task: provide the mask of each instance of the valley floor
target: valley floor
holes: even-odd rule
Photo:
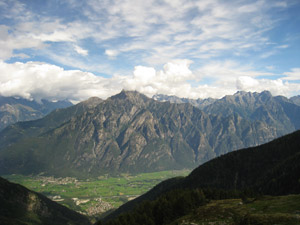
[[[177,176],[186,176],[191,171],[187,170],[183,170],[179,171],[166,171],[151,173],[144,173],[135,175],[123,174],[117,177],[111,177],[106,175],[93,179],[80,180],[70,177],[62,178],[58,178],[42,176],[29,176],[15,175],[3,176],[10,181],[23,185],[29,189],[43,194],[51,199],[91,218],[96,218],[108,211],[116,208],[130,200],[131,200],[143,194],[160,182],[169,178]]]

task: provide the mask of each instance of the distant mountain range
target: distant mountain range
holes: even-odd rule
[[[192,215],[194,219],[202,216],[195,214],[195,209],[201,205],[206,205],[211,199],[227,199],[240,197],[244,196],[245,204],[251,203],[246,200],[245,195],[255,196],[300,194],[300,131],[295,132],[277,139],[269,143],[254,147],[232,152],[214,159],[200,166],[191,172],[190,175],[184,178],[173,178],[162,182],[145,194],[136,199],[125,204],[110,215],[104,220],[107,221],[113,218],[119,218],[106,224],[129,224],[136,224],[136,221],[142,219],[146,221],[160,221],[159,224],[178,224],[171,221],[187,214]],[[288,214],[284,214],[286,207],[281,205],[277,217],[272,217],[271,213],[268,216],[268,209],[261,207],[260,216],[255,215],[252,221],[238,223],[238,218],[235,224],[274,224],[274,220],[279,224],[299,224],[299,219],[295,219],[296,213],[289,219],[293,222],[279,222],[288,218]],[[298,195],[292,204],[299,205],[299,195]],[[165,208],[160,215],[156,209],[161,207]],[[184,212],[184,207],[179,207],[182,205],[190,209]],[[233,212],[228,215],[232,220]],[[125,212],[129,213],[119,217],[117,217]],[[196,203],[192,203],[195,198],[197,199]],[[215,208],[211,210],[219,211]],[[214,218],[218,218],[217,214]],[[222,221],[226,221],[224,217]]]
[[[57,203],[52,201],[44,196],[35,192],[31,191],[24,187],[20,185],[12,183],[0,177],[0,224],[11,225],[23,225],[27,224],[36,225],[63,225],[67,224],[72,225],[89,225],[90,223],[88,219],[84,216],[65,207]]]
[[[52,111],[59,108],[64,108],[68,107],[72,105],[72,103],[68,101],[62,101],[52,102],[45,100],[41,100],[40,102],[32,101],[25,99],[21,98],[9,97],[0,96],[0,131],[6,127],[10,125],[20,121],[24,121],[35,120],[43,117]]]
[[[161,94],[157,94],[152,97],[153,99],[161,102],[165,102],[167,101],[173,103],[181,104],[182,103],[188,103],[192,105],[201,109],[202,109],[206,106],[211,104],[218,100],[218,99],[211,98],[201,99],[196,99],[182,98],[172,95],[174,96],[170,96]]]
[[[172,95],[157,94],[152,97],[155,100],[163,102],[168,101],[172,103],[189,103],[201,109],[205,108],[204,107],[209,105],[215,102],[220,100],[220,99],[210,98],[200,99],[202,98],[195,99],[185,98],[181,98],[177,96],[173,95]],[[263,93],[270,94],[272,94],[268,91],[263,91],[262,93],[252,92],[238,91],[236,94],[232,95],[228,95],[223,98],[222,99],[229,98],[227,97],[238,95],[252,95],[256,96]],[[291,102],[295,104],[300,105],[300,95],[296,96],[294,96],[290,98],[284,98],[291,101]]]
[[[276,131],[280,136],[291,132],[300,129],[300,110],[299,106],[300,100],[300,96],[296,96],[289,99],[282,96],[277,96],[273,97],[269,91],[265,91],[260,93],[254,92],[246,92],[240,91],[235,94],[226,96],[220,99],[200,99],[196,100],[183,98],[179,98],[175,96],[157,95],[153,96],[153,98],[163,102],[168,101],[174,103],[189,103],[199,108],[204,112],[208,114],[220,114],[224,116],[228,116],[234,114],[236,114],[245,119],[252,122],[259,121],[264,122],[273,129],[276,129]]]
[[[299,117],[300,107],[284,97],[273,97],[269,92],[255,93],[240,92],[232,96],[227,96],[220,100],[207,100],[213,102],[200,109],[190,104],[177,104],[157,101],[137,92],[123,91],[119,94],[111,97],[104,101],[98,98],[92,98],[86,101],[64,109],[58,109],[41,119],[33,121],[16,123],[0,133],[0,174],[10,174],[14,173],[29,174],[37,174],[42,173],[59,176],[96,176],[106,173],[110,174],[124,172],[135,173],[174,169],[193,168],[215,157],[237,149],[258,145],[267,142],[294,130],[300,127]]]

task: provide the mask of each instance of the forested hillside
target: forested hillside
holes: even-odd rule
[[[0,224],[11,225],[23,225],[27,224],[36,225],[63,225],[67,224],[72,225],[89,225],[90,223],[88,219],[84,216],[69,209],[57,203],[52,201],[44,196],[35,192],[31,191],[24,187],[20,185],[12,183],[0,177]]]
[[[190,213],[201,205],[208,204],[211,200],[239,198],[246,202],[249,197],[254,201],[260,196],[267,195],[279,195],[300,194],[300,131],[298,131],[277,139],[271,142],[257,147],[240,150],[232,152],[214,159],[200,166],[191,172],[191,174],[185,178],[178,178],[165,181],[155,187],[143,196],[124,205],[105,219],[118,218],[107,224],[126,224],[131,220],[130,224],[138,223],[143,217],[136,214],[145,215],[145,220],[150,222],[147,224],[168,224],[177,218]],[[162,210],[154,211],[161,207],[168,210]],[[117,216],[127,211],[125,215],[117,217]],[[299,204],[298,199],[292,204]],[[184,207],[179,210],[180,206]],[[161,222],[157,223],[158,219]],[[292,224],[298,224],[293,222]]]

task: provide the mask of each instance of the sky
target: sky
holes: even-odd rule
[[[46,99],[55,101],[65,99],[77,102],[95,96],[105,99],[123,90],[136,90],[150,97],[156,94],[175,95],[188,98],[219,98],[240,91],[260,92],[267,89],[274,95],[282,95],[288,97],[300,95],[300,0],[122,0],[19,0],[0,0],[0,95],[21,97],[35,100]]]

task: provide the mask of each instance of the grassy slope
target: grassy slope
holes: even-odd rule
[[[214,200],[206,205],[200,207],[190,214],[183,217],[169,225],[182,224],[231,224],[286,224],[293,225],[300,224],[300,195],[289,195],[285,196],[278,196],[274,197],[270,196],[264,196],[256,200],[250,199],[249,202],[243,205],[241,199]]]

